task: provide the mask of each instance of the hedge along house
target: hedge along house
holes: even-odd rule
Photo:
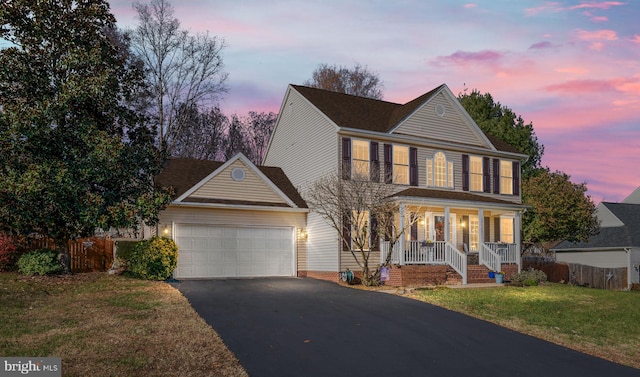
[[[290,84],[285,94],[277,121],[264,161],[268,165],[280,166],[304,196],[306,189],[323,175],[341,172],[343,179],[354,179],[353,172],[372,180],[393,186],[400,209],[397,217],[402,224],[412,216],[417,215],[424,219],[405,231],[398,244],[392,245],[385,241],[370,240],[372,251],[382,260],[386,252],[393,251],[392,263],[408,271],[417,267],[441,275],[435,282],[457,278],[464,284],[485,277],[489,269],[516,273],[520,268],[520,242],[522,205],[520,190],[520,165],[527,157],[503,141],[485,135],[466,112],[446,85],[442,85],[405,104],[398,104]],[[336,281],[341,271],[359,269],[350,253],[343,248],[335,230],[318,214],[309,212],[306,275]]]
[[[175,278],[245,277],[272,276],[296,276],[298,271],[306,269],[305,229],[308,209],[305,202],[280,168],[255,165],[241,153],[226,162],[186,159],[170,159],[156,179],[156,184],[162,187],[174,187],[174,197],[168,208],[161,213],[158,233],[173,238],[179,247],[178,265],[174,273]]]

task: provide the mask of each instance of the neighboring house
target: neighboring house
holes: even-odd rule
[[[340,171],[344,179],[351,179],[352,172],[364,173],[371,179],[393,185],[396,191],[393,197],[401,206],[397,217],[403,222],[415,213],[424,219],[406,231],[398,245],[373,242],[381,250],[373,250],[379,259],[389,248],[394,247],[393,265],[446,265],[455,270],[463,283],[471,282],[466,253],[477,254],[485,279],[486,269],[520,271],[520,248],[521,216],[525,208],[521,203],[520,182],[521,164],[527,157],[508,144],[481,131],[445,84],[405,104],[398,104],[290,84],[286,92],[264,161],[265,165],[280,166],[303,196],[310,185],[324,175]],[[298,275],[334,280],[346,269],[357,270],[357,265],[348,251],[343,250],[337,232],[312,210],[307,218],[306,267]],[[425,240],[434,240],[434,246],[424,247]]]
[[[598,234],[591,236],[587,242],[575,242],[563,241],[551,250],[556,253],[556,260],[560,262],[574,263],[604,268],[627,268],[627,284],[640,283],[640,187],[620,203],[602,202],[596,207],[596,215],[600,222],[600,230]]]
[[[241,153],[224,163],[191,159],[170,159],[162,171],[156,178],[156,184],[163,187],[173,187],[175,194],[172,202],[160,215],[160,222],[157,232],[174,238],[179,248],[178,264],[174,274],[176,278],[281,276],[296,276],[298,270],[306,270],[304,234],[308,209],[305,202],[280,168],[263,166],[257,167]]]

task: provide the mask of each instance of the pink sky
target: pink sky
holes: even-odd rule
[[[495,100],[509,107],[533,125],[540,142],[546,146],[542,164],[571,175],[574,182],[586,182],[593,201],[620,201],[640,185],[640,143],[640,21],[640,3],[634,0],[620,1],[449,1],[445,2],[401,1],[326,0],[317,2],[286,0],[252,0],[230,1],[196,0],[181,2],[173,0],[175,12],[183,27],[194,33],[205,32],[224,38],[227,44],[224,57],[230,91],[220,104],[224,113],[244,115],[249,111],[278,111],[287,84],[302,84],[320,63],[352,66],[357,62],[378,73],[384,84],[384,100],[403,104],[445,82],[456,94],[468,88],[491,93]],[[111,7],[121,28],[132,28],[137,24],[130,0],[111,0]]]

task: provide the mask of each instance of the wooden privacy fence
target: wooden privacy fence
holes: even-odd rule
[[[113,263],[113,258],[114,240],[93,237],[67,241],[70,255],[70,268],[72,272],[101,272],[109,270]],[[28,240],[28,250],[33,250],[45,248],[55,249],[55,245],[52,239],[41,238],[37,239],[33,238]]]
[[[523,257],[523,270],[528,269],[530,267],[545,272],[549,282],[562,282],[595,288],[619,290],[628,288],[627,275],[628,272],[626,267],[614,268],[603,268],[573,263],[557,262],[548,258],[532,257]]]
[[[586,286],[594,288],[619,290],[628,288],[627,275],[627,267],[613,268],[603,268],[585,265],[569,263],[569,268],[570,282],[577,285]]]

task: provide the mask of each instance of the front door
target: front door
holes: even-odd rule
[[[438,242],[438,241],[442,242],[446,241],[445,232],[445,217],[443,213],[437,213],[427,212],[425,215],[425,234],[427,235],[427,239]],[[456,214],[450,214],[449,231],[449,242],[454,245],[456,244]]]

